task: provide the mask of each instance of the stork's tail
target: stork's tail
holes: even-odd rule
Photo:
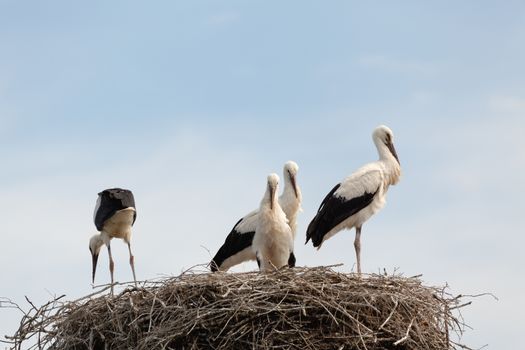
[[[211,262],[209,264],[210,269],[212,272],[216,272],[220,270],[219,269],[218,264],[214,261],[216,260],[211,260]]]
[[[312,242],[312,243],[314,247],[318,247],[321,245],[322,241],[323,234],[320,232],[319,227],[319,223],[320,217],[318,213],[312,220],[309,225],[307,229],[306,236],[306,241],[305,243],[306,245],[311,238]]]
[[[292,268],[295,267],[296,262],[296,258],[293,252],[291,252],[289,256],[288,263],[288,267]]]

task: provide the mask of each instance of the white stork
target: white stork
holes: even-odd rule
[[[256,260],[256,256],[251,247],[257,224],[258,218],[258,210],[254,210],[239,220],[228,235],[224,243],[220,248],[210,263],[211,270],[215,272],[219,270],[226,271],[231,267],[246,261]],[[294,238],[295,238],[297,223],[297,215],[301,208],[302,194],[297,182],[298,165],[294,161],[289,161],[283,166],[284,188],[283,192],[279,198],[279,203],[285,213]],[[291,267],[295,266],[295,257],[292,253],[290,257],[289,266]]]
[[[269,271],[275,268],[280,268],[287,265],[293,252],[293,236],[292,231],[287,222],[286,216],[279,203],[276,197],[279,179],[278,175],[274,174],[270,174],[268,178],[266,191],[259,208],[259,216],[253,241],[252,248],[256,256],[260,271],[264,272]]]
[[[360,238],[362,225],[374,214],[384,206],[386,193],[390,185],[395,185],[399,180],[401,173],[400,163],[393,142],[393,133],[388,127],[381,125],[374,130],[372,137],[379,154],[379,160],[365,165],[336,185],[327,195],[322,202],[316,215],[308,226],[306,237],[306,244],[311,238],[314,247],[320,248],[323,242],[344,229],[356,228],[354,244],[357,262],[357,271],[361,274],[360,251],[361,247]]]
[[[114,263],[111,252],[110,244],[111,238],[118,238],[122,239],[127,243],[129,252],[129,261],[132,271],[134,280],[136,286],[136,277],[134,265],[134,257],[131,251],[131,228],[136,219],[136,210],[134,198],[132,192],[129,190],[118,188],[107,189],[99,193],[94,213],[94,222],[97,229],[100,233],[93,236],[90,240],[89,247],[92,257],[92,279],[94,284],[95,276],[98,258],[102,244],[107,246],[109,258],[109,265],[111,277],[111,289],[113,293],[114,276],[113,278],[114,267]]]

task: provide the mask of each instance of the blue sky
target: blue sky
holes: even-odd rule
[[[327,242],[319,252],[303,244],[304,231],[327,190],[362,164],[378,158],[370,136],[374,127],[383,123],[392,128],[404,173],[400,184],[390,189],[387,206],[363,227],[362,269],[369,272],[398,269],[407,275],[423,274],[427,284],[450,284],[454,293],[494,292],[501,300],[479,299],[463,314],[471,327],[463,340],[473,348],[489,344],[489,349],[515,349],[519,334],[525,325],[518,311],[524,309],[522,269],[524,265],[522,223],[525,165],[525,3],[518,1],[495,2],[487,1],[394,2],[232,1],[173,2],[101,1],[81,4],[64,1],[40,2],[0,1],[0,209],[3,226],[0,235],[0,295],[23,304],[25,294],[37,303],[47,301],[51,294],[67,294],[71,299],[91,292],[88,240],[93,233],[92,212],[98,191],[116,185],[134,190],[139,213],[133,239],[139,279],[175,273],[208,260],[214,254],[237,219],[260,204],[268,172],[281,173],[282,165],[291,158],[300,165],[299,179],[304,199],[295,248],[299,266],[344,263],[343,271],[349,271],[354,263],[353,232],[342,232]],[[117,280],[131,279],[125,245],[114,241]],[[13,333],[20,317],[12,310],[0,309],[0,335]],[[107,259],[103,254],[96,282],[108,282]],[[245,264],[238,271],[255,270],[256,264]]]

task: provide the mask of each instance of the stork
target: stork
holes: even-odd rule
[[[256,260],[256,256],[251,247],[258,219],[258,210],[254,210],[239,220],[228,235],[224,243],[220,248],[210,263],[211,270],[215,272],[219,270],[226,271],[233,266],[249,260]],[[283,168],[284,188],[283,192],[279,198],[279,203],[285,213],[294,238],[295,239],[297,224],[297,215],[301,208],[302,194],[297,182],[298,165],[292,161],[287,161]],[[291,267],[295,266],[295,257],[292,253],[290,257],[289,266]]]
[[[136,219],[136,209],[133,195],[130,190],[118,188],[111,189],[107,189],[99,193],[94,213],[94,222],[97,229],[101,233],[93,235],[89,243],[89,247],[92,257],[92,281],[94,282],[98,258],[102,245],[106,245],[109,257],[109,266],[111,277],[111,291],[113,294],[114,274],[114,262],[112,256],[110,244],[111,239],[115,238],[119,238],[125,241],[128,247],[129,253],[129,262],[132,270],[134,281],[137,285],[134,264],[134,257],[131,250],[131,229]]]
[[[260,271],[265,272],[272,270],[274,268],[280,268],[287,265],[293,252],[293,236],[292,231],[287,222],[286,216],[279,203],[276,197],[279,179],[278,175],[274,174],[269,174],[267,181],[267,188],[260,205],[256,229],[253,240],[252,249],[256,256]]]
[[[361,274],[361,265],[360,258],[361,246],[360,239],[362,226],[370,217],[381,209],[385,203],[386,193],[390,185],[394,185],[398,183],[401,173],[400,163],[393,142],[393,132],[387,127],[381,124],[373,131],[372,138],[379,155],[379,160],[365,165],[339,183],[326,195],[319,208],[317,213],[307,228],[306,243],[311,239],[314,247],[320,248],[322,243],[343,229],[351,229],[355,226],[356,232],[354,243],[357,263],[357,272]]]

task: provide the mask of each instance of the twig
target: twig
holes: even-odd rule
[[[404,337],[395,342],[394,343],[395,347],[396,346],[405,341],[408,339],[410,330],[412,327],[413,323],[415,319],[416,318],[413,318],[410,323],[407,329],[406,333]]]

